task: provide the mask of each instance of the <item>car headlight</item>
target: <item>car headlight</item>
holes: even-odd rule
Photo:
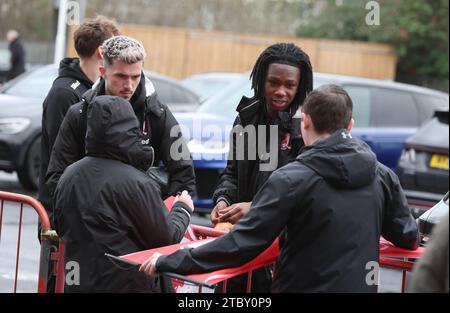
[[[229,147],[227,142],[225,142],[214,140],[205,141],[203,142],[193,139],[188,142],[188,147],[191,153],[218,154],[224,154],[228,153]]]
[[[24,118],[1,118],[0,121],[0,134],[16,134],[21,132],[27,128],[31,123],[30,119]]]

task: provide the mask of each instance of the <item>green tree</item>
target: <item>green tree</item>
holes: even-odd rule
[[[380,7],[380,25],[367,25],[365,19],[368,11],[365,7],[368,1],[354,0],[331,0],[311,1],[305,0],[301,14],[305,18],[297,32],[297,36],[350,40],[359,40],[392,44],[399,59],[397,70],[397,80],[424,85],[433,86],[434,81],[448,81],[449,73],[449,50],[448,46],[449,22],[449,0],[376,0]]]
[[[307,0],[303,2],[302,11],[302,15],[304,19],[297,32],[297,36],[348,40],[355,40],[381,42],[389,42],[396,33],[394,22],[394,16],[392,12],[398,5],[399,0],[382,0],[376,1],[380,7],[380,25],[366,25],[366,16],[370,11],[365,7],[368,1],[354,0],[323,0],[317,1]]]
[[[399,31],[398,41],[395,45],[400,58],[399,63],[399,73],[408,76],[415,76],[420,79],[435,78],[448,78],[449,74],[449,4],[448,0],[413,1],[403,1],[402,5],[399,9],[399,13],[396,21]]]

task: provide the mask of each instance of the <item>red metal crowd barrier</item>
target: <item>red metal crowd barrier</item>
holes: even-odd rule
[[[63,251],[61,254],[61,249],[64,245],[59,240],[57,233],[51,229],[51,224],[49,218],[45,209],[39,201],[29,196],[8,192],[0,191],[0,244],[1,239],[3,216],[5,202],[10,202],[19,204],[20,209],[18,229],[18,235],[16,255],[13,293],[17,292],[17,288],[19,267],[22,228],[23,206],[27,205],[34,209],[38,216],[41,226],[41,231],[40,236],[41,244],[38,279],[38,287],[37,292],[42,293],[47,293],[47,288],[49,275],[48,271],[51,270],[56,277],[56,287],[54,292],[63,292],[64,284],[61,280],[64,280],[64,272]]]
[[[20,210],[14,281],[13,293],[17,291],[17,283],[19,266],[23,205],[28,205],[36,211],[42,226],[40,235],[41,243],[38,282],[38,293],[48,292],[48,286],[49,270],[52,271],[51,275],[55,276],[55,289],[50,291],[58,293],[64,292],[64,244],[55,231],[51,229],[51,225],[47,214],[41,203],[34,198],[24,195],[0,191],[0,244],[1,240],[4,203],[9,202],[20,204]],[[251,272],[257,269],[269,265],[275,266],[279,254],[278,241],[276,240],[273,244],[257,257],[243,266],[221,270],[210,273],[184,276],[171,273],[164,273],[172,278],[175,284],[179,286],[181,281],[200,286],[197,291],[202,292],[202,287],[214,288],[217,284],[222,283],[222,291],[226,292],[227,280],[240,274],[248,273],[248,279],[247,292],[251,290]],[[184,237],[189,239],[179,244],[134,253],[119,257],[122,261],[139,265],[154,253],[169,254],[181,248],[188,248],[204,244],[226,233],[226,232],[198,225],[190,225],[189,229]],[[413,269],[414,261],[422,256],[425,248],[421,247],[413,251],[402,249],[394,246],[389,242],[380,238],[380,266],[403,271],[401,292],[405,291],[406,272]],[[170,209],[173,199],[166,199],[166,205]]]
[[[251,284],[252,272],[256,269],[270,265],[275,266],[279,252],[278,249],[278,240],[275,240],[273,244],[253,260],[239,267],[220,270],[209,273],[185,276],[172,273],[165,273],[163,274],[173,279],[174,286],[180,286],[180,282],[196,285],[198,286],[198,292],[202,292],[204,287],[212,289],[219,283],[223,283],[222,288],[222,292],[226,292],[227,288],[227,280],[234,277],[244,274],[248,274],[247,287],[247,292],[251,291]],[[180,249],[191,248],[205,244],[226,233],[206,227],[195,225],[191,225],[194,231],[199,238],[204,238],[194,241],[186,242],[129,254],[118,258],[108,255],[116,260],[121,260],[126,263],[136,265],[141,264],[156,252],[164,254],[169,254]]]
[[[391,243],[383,238],[380,238],[380,258],[379,263],[381,267],[389,268],[402,271],[402,276],[401,293],[405,292],[406,288],[406,273],[412,271],[416,260],[420,259],[426,249],[422,246],[415,250],[409,250],[403,249],[396,247]]]
[[[247,292],[251,291],[251,273],[255,270],[268,265],[276,266],[276,262],[279,254],[278,239],[271,246],[253,260],[247,263],[242,266],[215,271],[210,273],[189,275],[185,276],[172,273],[163,273],[163,274],[179,281],[184,281],[199,286],[199,292],[201,292],[203,287],[213,288],[219,283],[223,283],[223,292],[226,292],[226,284],[227,280],[233,277],[248,273]],[[406,279],[406,272],[413,270],[414,261],[420,258],[424,252],[424,248],[420,247],[416,250],[408,250],[396,247],[391,243],[382,238],[380,240],[380,258],[379,263],[381,267],[391,268],[402,271],[402,286],[401,291],[405,293]],[[155,253],[168,254],[172,253],[180,249],[196,247],[208,243],[215,238],[208,238],[206,239],[173,245],[139,252],[118,257],[128,263],[136,264],[141,264]]]

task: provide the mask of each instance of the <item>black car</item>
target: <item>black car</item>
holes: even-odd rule
[[[5,84],[0,92],[0,170],[11,172],[16,171],[20,182],[25,188],[36,189],[38,185],[40,159],[42,104],[57,74],[58,69],[57,65],[51,64],[30,71]],[[145,75],[151,79],[160,100],[169,106],[172,111],[191,111],[199,105],[198,96],[190,90],[181,85],[178,81],[169,78],[152,72],[145,72]]]
[[[431,120],[419,128],[417,132],[406,140],[404,149],[402,153],[397,171],[400,181],[415,215],[419,215],[432,206],[441,199],[449,189],[449,110],[447,109],[437,110]]]

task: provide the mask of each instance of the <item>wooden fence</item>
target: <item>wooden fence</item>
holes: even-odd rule
[[[195,30],[178,28],[129,25],[121,25],[121,30],[123,34],[137,39],[143,43],[147,51],[148,55],[145,65],[146,69],[158,72],[176,78],[181,79],[193,74],[212,71],[220,71],[243,72],[251,69],[260,53],[269,45],[279,42],[293,42],[303,49],[310,56],[314,71],[380,79],[394,79],[397,59],[391,46],[383,44],[378,44],[354,41],[342,41],[266,35]],[[72,56],[76,55],[73,45],[73,32],[76,28],[70,28],[68,34],[68,42],[67,55]]]

